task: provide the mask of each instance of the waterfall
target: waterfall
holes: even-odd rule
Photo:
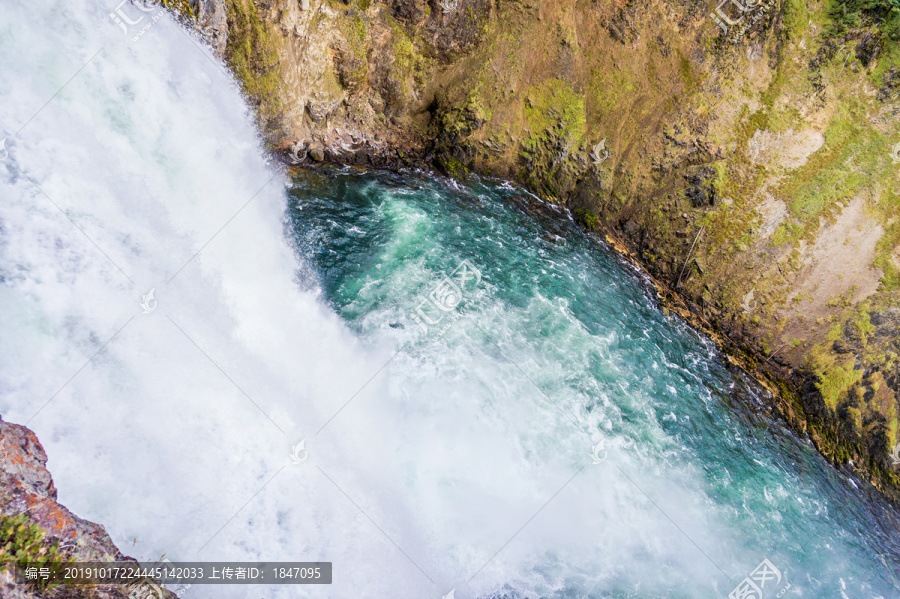
[[[306,189],[269,161],[237,84],[208,48],[157,7],[92,0],[43,3],[7,0],[0,18],[0,198],[0,332],[0,415],[34,429],[46,450],[61,502],[80,516],[103,524],[122,551],[139,559],[333,561],[335,582],[327,587],[192,586],[189,597],[308,597],[359,598],[485,597],[724,596],[765,556],[780,564],[795,586],[833,594],[836,582],[867,591],[889,587],[865,544],[847,540],[846,530],[873,529],[884,512],[845,500],[853,490],[807,445],[730,398],[757,398],[755,386],[730,373],[711,344],[661,314],[621,264],[570,228],[565,241],[548,241],[538,225],[506,205],[511,186],[456,188],[412,177],[387,181],[326,174]],[[410,317],[432,285],[464,260],[484,273],[479,289],[446,334],[424,333]],[[812,558],[797,543],[814,540]]]

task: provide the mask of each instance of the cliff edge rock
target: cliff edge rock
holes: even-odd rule
[[[46,468],[47,456],[42,446],[33,432],[25,427],[0,420],[0,517],[7,518],[25,515],[28,526],[37,526],[42,532],[44,546],[58,543],[58,554],[61,560],[84,562],[131,561],[114,544],[102,526],[78,517],[57,502],[57,492],[50,474]],[[146,590],[139,592],[135,589],[117,585],[77,586],[61,585],[47,589],[39,590],[30,585],[16,582],[8,568],[0,574],[0,596],[11,599],[32,599],[38,597],[84,599],[175,599],[175,595],[163,590],[158,593]]]

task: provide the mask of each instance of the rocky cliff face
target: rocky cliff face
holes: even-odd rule
[[[253,103],[269,141],[293,163],[328,161],[353,164],[434,166],[457,178],[471,171],[516,179],[548,200],[567,204],[585,228],[604,232],[645,266],[683,305],[683,314],[714,333],[745,367],[757,373],[776,394],[772,404],[836,464],[847,464],[895,497],[900,484],[889,450],[900,441],[897,412],[900,384],[900,148],[900,14],[891,4],[806,0],[647,1],[469,0],[221,0],[203,3],[226,15],[227,39],[222,52]]]
[[[81,562],[129,561],[114,544],[102,526],[77,517],[56,501],[57,493],[50,474],[46,468],[47,457],[42,446],[32,431],[22,426],[0,421],[0,513],[0,517],[26,515],[28,524],[35,525],[42,531],[45,545],[54,542],[58,543],[60,559]],[[175,599],[174,595],[166,591],[155,591],[159,587],[140,590],[119,585],[102,585],[91,587],[61,585],[45,591],[15,581],[9,568],[0,574],[0,596],[12,599],[29,599],[39,597],[58,597],[94,599],[131,599],[137,597],[144,599]]]

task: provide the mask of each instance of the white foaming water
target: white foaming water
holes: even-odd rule
[[[696,548],[706,547],[733,576],[759,560],[728,533],[729,515],[704,495],[702,477],[691,467],[660,466],[654,475],[636,475],[628,468],[638,450],[597,466],[590,465],[590,447],[601,437],[577,430],[492,348],[444,343],[432,354],[400,353],[380,375],[365,385],[399,349],[386,337],[355,338],[318,296],[297,283],[299,264],[284,239],[284,177],[268,164],[239,91],[217,61],[164,15],[135,42],[108,16],[117,6],[86,0],[39,4],[7,1],[0,17],[0,135],[7,136],[8,159],[0,167],[2,253],[0,414],[35,430],[46,448],[61,502],[81,516],[103,523],[125,553],[144,559],[205,560],[333,561],[335,583],[329,587],[192,587],[189,596],[247,596],[397,598],[439,597],[455,587],[459,599],[490,592],[508,583],[530,597],[566,587],[633,590],[637,594],[679,589],[683,596],[707,596],[710,588],[730,591],[729,581]],[[609,431],[610,416],[578,414],[576,396],[566,404],[581,421]],[[690,540],[657,510],[637,487],[664,502]],[[288,453],[300,439],[307,439],[308,461],[293,465]],[[159,305],[145,315],[139,301],[152,288]],[[609,433],[607,451],[625,448],[628,440]],[[121,7],[131,19],[153,17],[126,3]],[[670,443],[658,430],[648,444]],[[421,264],[409,274],[427,280]]]
[[[364,352],[313,293],[300,293],[294,280],[298,265],[282,237],[284,178],[266,164],[251,119],[233,81],[166,15],[134,43],[108,16],[116,6],[96,2],[6,3],[0,20],[3,87],[0,118],[9,154],[2,171],[2,361],[0,409],[5,419],[33,427],[46,448],[62,502],[78,514],[105,524],[118,545],[130,555],[154,559],[164,552],[172,559],[358,559],[371,550],[362,539],[380,540],[379,531],[365,531],[356,539],[327,525],[331,522],[352,521],[353,509],[313,467],[287,468],[291,445],[312,434],[382,364],[389,348]],[[138,303],[151,288],[159,305],[147,315]],[[127,3],[121,8],[131,20],[153,16]],[[217,594],[243,595],[246,590],[211,588]],[[376,554],[371,563],[389,567],[393,561]]]

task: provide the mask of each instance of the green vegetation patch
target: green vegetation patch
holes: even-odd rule
[[[839,362],[838,357],[828,351],[817,348],[811,352],[809,357],[811,369],[818,379],[816,385],[829,409],[836,410],[839,402],[855,384],[859,383],[862,378],[863,372],[854,368],[856,360],[854,356]]]
[[[868,346],[869,341],[876,331],[876,327],[871,322],[869,310],[871,307],[868,302],[863,302],[856,310],[847,321],[845,328],[847,334],[858,342],[860,346],[864,348]]]
[[[448,176],[455,179],[462,180],[468,176],[469,172],[465,165],[463,164],[456,158],[451,156],[446,156],[438,158],[438,165]]]
[[[797,39],[802,38],[809,28],[809,22],[812,16],[805,0],[788,0],[785,5],[783,20],[785,29],[790,39]]]
[[[869,80],[873,86],[878,87],[882,86],[884,82],[884,75],[893,67],[900,66],[900,44],[896,43],[885,44],[876,64],[870,73]]]
[[[828,16],[831,20],[827,33],[835,36],[840,35],[851,29],[876,25],[885,34],[892,39],[896,40],[900,39],[900,1],[896,0],[829,0],[827,7]]]
[[[278,92],[281,83],[277,67],[279,62],[277,39],[260,15],[254,0],[226,0],[227,18],[229,32],[225,55],[226,59],[250,100],[265,117],[272,117],[280,111],[280,101]]]
[[[404,28],[394,18],[389,18],[388,21],[391,27],[391,47],[394,60],[392,66],[392,75],[406,90],[409,85],[423,85],[430,70],[430,59],[426,58],[414,40],[409,36]],[[405,96],[409,96],[409,91],[404,91]]]
[[[680,77],[685,86],[685,91],[687,94],[691,94],[699,88],[701,83],[699,75],[695,73],[691,66],[690,60],[679,51],[678,50],[679,64],[678,68]]]
[[[599,229],[599,219],[597,215],[591,211],[580,208],[575,208],[573,211],[574,219],[588,230],[595,231]]]
[[[590,106],[593,120],[597,115],[601,116],[608,115],[631,104],[639,90],[647,84],[645,82],[637,83],[638,74],[623,69],[621,70],[609,68],[593,68],[590,73],[589,86]]]
[[[884,274],[882,279],[882,283],[887,290],[895,290],[900,289],[900,270],[897,263],[900,259],[900,222],[896,222],[887,227],[884,234],[878,242],[876,246],[876,254],[875,265],[883,270]]]
[[[579,142],[586,136],[586,115],[584,95],[578,92],[567,82],[557,79],[550,79],[540,85],[529,89],[525,96],[525,120],[532,133],[538,133],[552,129],[557,129],[572,142]]]
[[[788,199],[791,214],[805,223],[809,223],[838,201],[851,198],[864,188],[870,186],[884,168],[888,157],[886,140],[870,127],[865,126],[864,110],[855,103],[851,105],[842,105],[825,132],[825,145],[809,157],[807,163],[799,168],[780,186],[779,195]],[[855,168],[847,166],[851,161],[855,164]]]
[[[359,12],[349,10],[344,13],[343,17],[338,20],[338,24],[341,30],[355,55],[363,60],[366,59],[367,48],[366,43],[367,31],[366,20],[363,14]]]
[[[58,540],[49,541],[45,539],[45,531],[36,525],[29,525],[27,515],[21,514],[13,516],[0,516],[0,572],[13,563],[23,572],[27,567],[47,568],[51,571],[58,572],[71,562],[62,558],[59,553]],[[27,581],[32,586],[39,590],[43,590],[56,586],[41,578]]]

